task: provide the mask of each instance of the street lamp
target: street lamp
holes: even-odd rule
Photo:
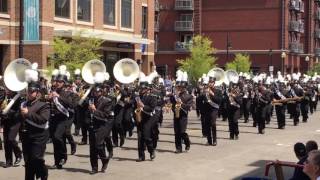
[[[269,53],[270,58],[270,62],[268,63],[270,63],[269,68],[270,75],[273,74],[273,68],[274,70],[273,66],[272,57],[273,50],[274,49],[270,48]]]
[[[307,63],[307,71],[309,71],[309,61],[310,59],[308,55],[307,57],[306,55],[305,60]]]
[[[229,49],[233,47],[232,46],[231,42],[229,38],[229,31],[227,34],[227,43],[226,47],[227,53],[227,63],[229,60]]]
[[[282,72],[285,76],[285,71],[284,66],[285,62],[286,54],[285,52],[282,52],[281,55],[282,60],[281,65]]]

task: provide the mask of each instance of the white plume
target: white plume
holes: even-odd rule
[[[67,80],[69,80],[71,75],[70,76],[70,72],[67,71],[65,75],[67,76]]]
[[[76,69],[74,72],[75,75],[80,75],[81,74],[81,70],[80,69]]]
[[[66,75],[67,71],[67,67],[65,65],[61,65],[60,67],[59,65],[59,74],[64,75]]]
[[[183,72],[182,79],[183,82],[188,82],[188,76],[187,72]]]
[[[96,84],[103,83],[105,80],[105,74],[102,72],[96,72],[95,77],[94,75],[94,79],[93,79]]]
[[[31,69],[36,70],[38,69],[38,63],[34,63],[31,65]]]
[[[36,82],[38,81],[38,73],[39,75],[38,71],[37,71],[33,69],[26,69],[25,72],[25,80],[28,82],[33,82],[31,81]]]
[[[59,70],[58,69],[54,69],[52,72],[52,76],[57,76],[59,74]]]
[[[110,76],[108,72],[105,72],[104,74],[106,82],[107,81],[110,79]]]

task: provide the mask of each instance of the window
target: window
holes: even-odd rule
[[[142,36],[143,38],[147,38],[148,21],[147,7],[143,6],[142,9]]]
[[[132,0],[122,0],[121,3],[121,27],[128,28],[132,28]]]
[[[55,0],[55,16],[57,17],[70,18],[70,0]]]
[[[115,26],[115,18],[116,20],[115,15],[116,11],[115,6],[115,0],[104,0],[104,24]]]
[[[180,17],[180,21],[192,21],[193,19],[193,15],[191,14],[182,14]]]
[[[77,17],[78,20],[90,22],[91,20],[91,0],[78,0]]]
[[[8,11],[8,4],[7,0],[0,0],[0,13],[7,13]]]

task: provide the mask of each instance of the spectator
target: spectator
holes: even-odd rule
[[[311,140],[307,142],[306,145],[306,149],[307,153],[311,152],[313,150],[318,150],[318,146],[316,142],[312,140]]]
[[[307,158],[307,154],[306,147],[303,143],[299,142],[294,145],[294,150],[295,154],[299,161],[296,163],[302,166]],[[296,167],[294,171],[293,177],[289,180],[310,180],[310,178],[303,172],[301,168],[297,167]]]
[[[320,178],[320,151],[318,150],[314,150],[310,152],[309,151],[308,157],[304,164],[303,172],[309,176],[311,180],[319,180]]]

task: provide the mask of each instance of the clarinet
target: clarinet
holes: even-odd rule
[[[90,111],[90,117],[89,128],[93,129],[93,117],[94,119],[93,113],[94,112]],[[89,106],[94,104],[94,100],[95,99],[91,98],[89,100]]]

